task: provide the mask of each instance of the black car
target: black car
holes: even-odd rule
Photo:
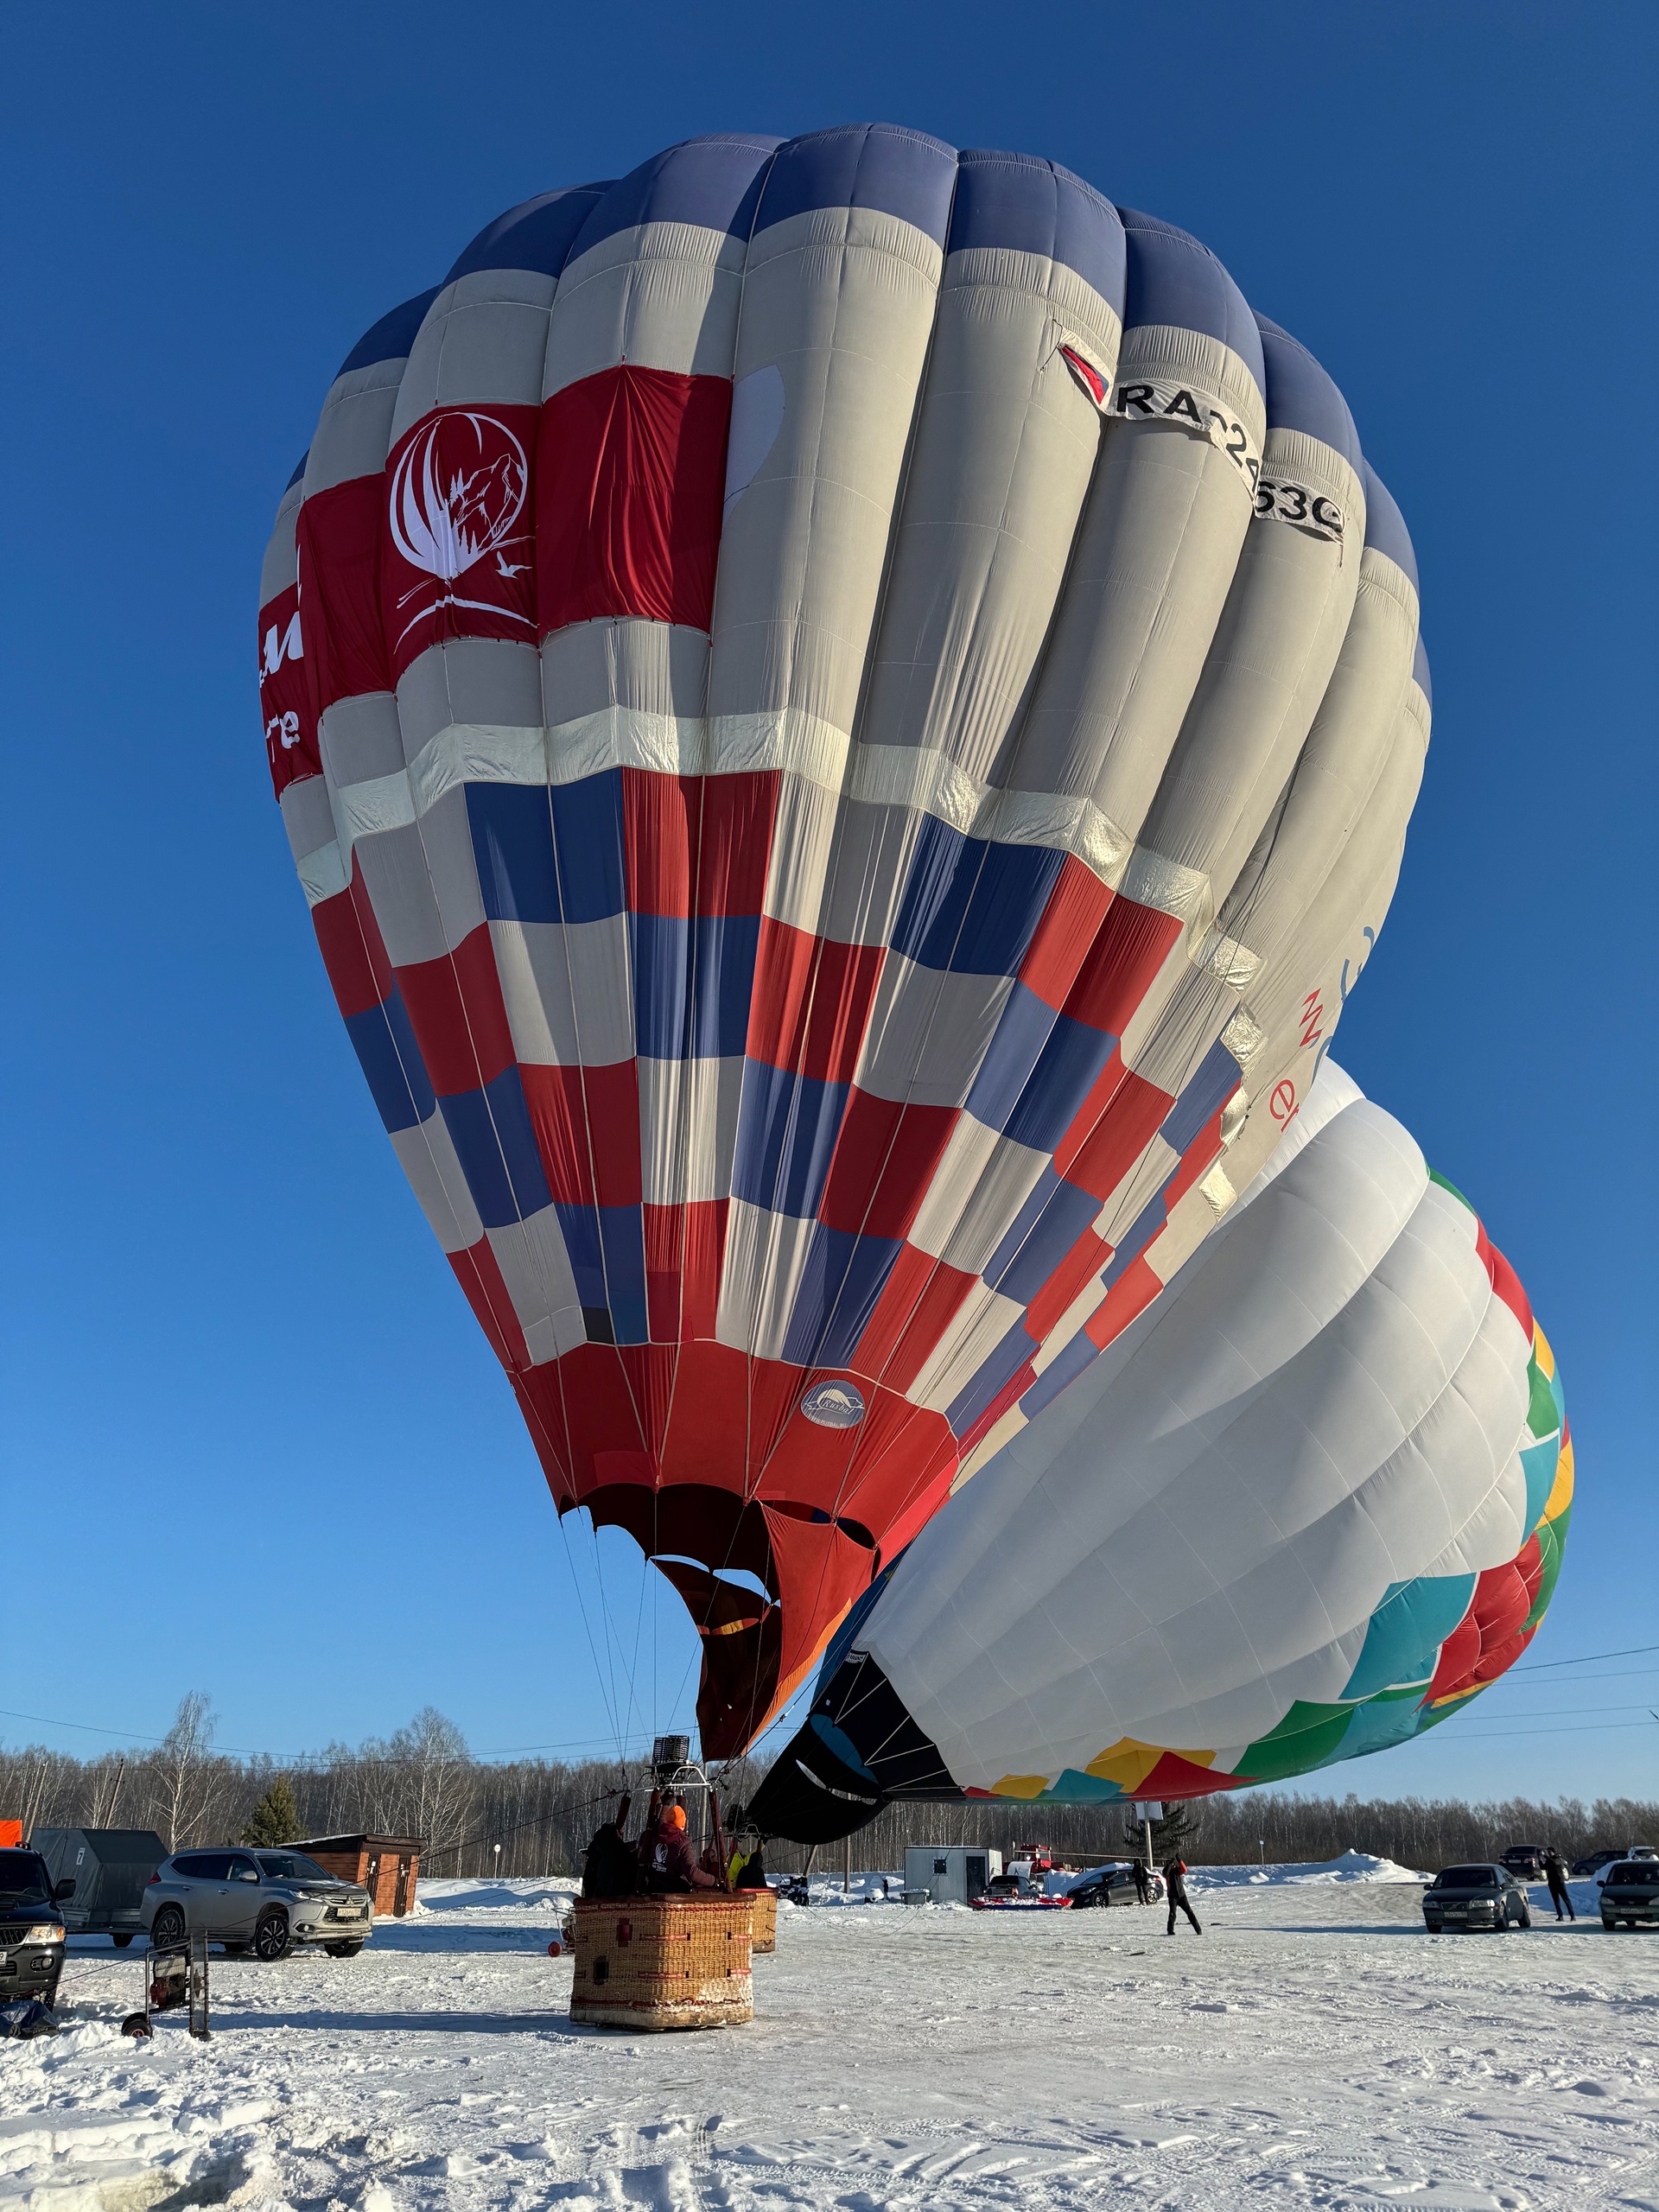
[[[1470,1863],[1443,1868],[1422,1895],[1425,1924],[1429,1932],[1524,1929],[1531,1927],[1529,1902],[1524,1884],[1508,1866],[1495,1863]]]
[[[1503,1854],[1502,1865],[1524,1882],[1541,1880],[1544,1875],[1545,1847],[1541,1846],[1518,1845],[1509,1847]]]
[[[42,1998],[48,2006],[54,2004],[64,1959],[66,1931],[59,1904],[73,1894],[76,1885],[69,1878],[54,1884],[44,1859],[30,1848],[0,1848],[0,2003],[25,1997]]]
[[[1040,1894],[1040,1890],[1015,1875],[1006,1873],[991,1878],[983,1894],[993,1898],[1018,1898]]]
[[[1118,1864],[1096,1869],[1069,1891],[1073,1909],[1102,1908],[1136,1904],[1138,1898],[1132,1865]],[[1155,1873],[1150,1877],[1150,1894],[1154,1899],[1161,1898],[1165,1891],[1161,1876]]]
[[[1633,1929],[1643,1922],[1659,1922],[1659,1859],[1625,1859],[1611,1865],[1601,1885],[1600,1910],[1604,1927],[1611,1929],[1622,1923]]]
[[[1629,1843],[1621,1847],[1599,1849],[1576,1861],[1571,1871],[1574,1877],[1592,1878],[1599,1875],[1603,1869],[1619,1860],[1648,1859],[1656,1855],[1652,1847]]]

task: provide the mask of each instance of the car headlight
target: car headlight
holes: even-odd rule
[[[29,1926],[25,1930],[22,1940],[26,1943],[52,1943],[64,1941],[66,1934],[65,1927],[60,1923],[42,1923]]]

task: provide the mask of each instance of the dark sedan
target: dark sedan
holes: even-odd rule
[[[1132,1865],[1122,1864],[1096,1868],[1069,1890],[1073,1909],[1135,1905],[1138,1898]],[[1152,1898],[1161,1899],[1165,1891],[1162,1878],[1154,1872],[1150,1878]]]
[[[1574,1878],[1586,1878],[1595,1876],[1605,1867],[1626,1855],[1622,1850],[1604,1848],[1596,1851],[1573,1862],[1570,1871]]]
[[[1529,1929],[1531,1924],[1529,1902],[1524,1884],[1506,1866],[1495,1863],[1471,1863],[1443,1868],[1422,1895],[1426,1929],[1433,1933],[1469,1930],[1503,1932],[1512,1928]]]
[[[1622,1923],[1632,1929],[1643,1923],[1659,1923],[1659,1859],[1620,1860],[1611,1866],[1601,1885],[1600,1910],[1604,1926],[1611,1930]]]

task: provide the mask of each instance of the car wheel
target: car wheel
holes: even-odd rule
[[[1523,1908],[1518,1922],[1519,1928],[1524,1931],[1530,1930],[1532,1924],[1529,1908]]]
[[[276,1962],[288,1955],[292,1948],[292,1933],[287,1914],[278,1908],[270,1908],[262,1914],[256,1926],[253,1942],[254,1953],[264,1962]]]
[[[116,1948],[124,1949],[130,1946],[133,1941],[133,1934],[130,1931],[116,1932],[112,1934],[112,1942]]]
[[[187,1932],[185,1916],[179,1905],[168,1904],[160,1908],[155,1915],[150,1931],[149,1942],[152,1950],[172,1948],[182,1943]]]
[[[352,1958],[359,1955],[364,1948],[363,1941],[330,1942],[324,1947],[328,1955],[340,1958]]]

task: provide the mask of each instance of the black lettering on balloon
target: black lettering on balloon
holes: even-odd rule
[[[1194,429],[1202,430],[1205,427],[1203,419],[1190,393],[1184,389],[1179,391],[1164,409],[1165,418],[1180,418],[1189,421]]]

